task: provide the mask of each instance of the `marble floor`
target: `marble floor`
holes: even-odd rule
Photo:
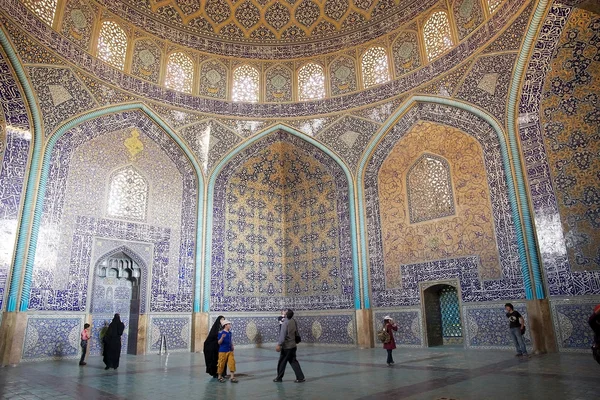
[[[229,382],[221,383],[205,374],[203,354],[173,353],[168,355],[122,356],[119,370],[104,371],[101,357],[90,357],[87,366],[79,367],[76,360],[51,361],[21,364],[15,367],[0,368],[0,399],[236,399],[365,399],[374,398],[405,399],[471,399],[475,400],[510,399],[600,399],[600,367],[589,354],[550,354],[519,360],[511,352],[497,351],[466,351],[460,348],[398,349],[394,351],[395,366],[390,368],[385,363],[385,351],[381,349],[362,350],[350,348],[314,347],[299,345],[298,358],[306,376],[306,383],[294,383],[294,374],[289,365],[282,383],[273,383],[278,354],[269,348],[255,349],[237,349],[235,353],[240,382],[236,384]]]

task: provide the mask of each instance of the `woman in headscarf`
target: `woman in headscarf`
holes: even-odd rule
[[[103,338],[104,347],[103,356],[103,360],[106,366],[105,370],[111,368],[118,369],[121,350],[121,339],[124,329],[124,325],[120,319],[120,315],[116,313]]]
[[[204,343],[204,348],[203,346],[206,368],[206,373],[216,378],[218,376],[217,372],[218,356],[219,352],[218,335],[219,332],[222,328],[222,321],[226,319],[220,314],[215,321]],[[226,373],[224,371],[224,376]]]

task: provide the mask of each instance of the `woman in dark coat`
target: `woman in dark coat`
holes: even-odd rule
[[[391,317],[385,315],[384,320],[384,328],[390,336],[390,340],[386,343],[383,344],[383,348],[387,350],[387,364],[390,368],[394,363],[392,355],[392,351],[396,348],[395,340],[393,332],[398,330],[397,326],[394,322]]]
[[[103,354],[103,360],[106,366],[105,370],[111,368],[118,369],[121,350],[121,339],[124,329],[124,325],[120,319],[120,315],[116,313],[103,338],[104,347]]]
[[[206,368],[206,373],[216,378],[218,376],[217,371],[217,367],[219,354],[218,333],[222,328],[221,321],[225,319],[222,315],[218,316],[211,329],[204,343],[204,348],[203,346]],[[225,371],[223,375],[227,375]]]

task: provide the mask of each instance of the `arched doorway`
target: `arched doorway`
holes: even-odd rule
[[[138,354],[137,340],[141,307],[141,281],[142,275],[139,263],[129,256],[126,252],[121,250],[100,258],[96,265],[93,289],[92,312],[94,319],[99,318],[105,325],[115,313],[119,313],[122,321],[127,325],[122,338],[122,353],[133,354]]]
[[[445,283],[440,283],[422,287],[422,304],[425,317],[426,333],[426,342],[428,347],[455,345],[463,346],[463,337],[461,315],[460,298],[457,286]]]

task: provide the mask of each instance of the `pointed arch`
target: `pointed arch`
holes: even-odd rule
[[[343,169],[348,185],[349,211],[353,274],[354,296],[354,304],[356,309],[360,309],[361,307],[358,261],[358,247],[356,231],[356,226],[355,184],[350,170],[340,157],[318,141],[294,129],[282,124],[277,124],[257,134],[235,149],[220,161],[213,170],[208,182],[207,199],[207,210],[205,232],[204,267],[204,275],[203,280],[204,284],[203,295],[203,312],[210,312],[210,304],[211,267],[212,247],[213,214],[208,211],[213,209],[215,187],[215,183],[220,173],[230,160],[247,148],[269,135],[279,131],[283,131],[293,135],[303,140],[316,147],[336,162]]]
[[[151,273],[150,268],[142,257],[139,256],[136,252],[125,245],[123,245],[112,249],[102,255],[94,261],[94,264],[91,268],[93,275],[90,283],[88,287],[94,290],[96,280],[98,279],[98,275],[94,269],[95,267],[99,265],[105,260],[116,254],[121,253],[126,255],[138,264],[138,266],[141,271],[141,275],[139,283],[141,289],[140,298],[140,314],[145,314],[149,308],[148,305],[148,294],[149,284],[151,281]],[[90,313],[93,313],[94,297],[89,295],[87,307]]]
[[[34,262],[42,215],[45,195],[47,188],[52,154],[57,141],[68,131],[74,127],[87,121],[111,114],[135,110],[141,111],[173,139],[182,150],[193,167],[198,182],[199,190],[197,206],[197,215],[195,261],[196,267],[195,273],[194,310],[200,310],[200,283],[201,267],[197,264],[201,261],[202,237],[202,224],[204,212],[204,199],[202,195],[202,190],[204,186],[204,178],[201,169],[193,155],[184,143],[177,135],[161,118],[145,105],[141,103],[134,103],[108,107],[83,114],[65,123],[55,131],[48,140],[43,152],[39,157],[42,161],[39,181],[35,198],[31,197],[24,207],[24,212],[33,213],[32,224],[27,254],[19,307],[20,311],[26,311],[28,307],[32,281]],[[36,172],[32,166],[29,179],[35,178]],[[22,240],[21,246],[25,246],[26,236]],[[25,250],[18,248],[22,254]]]
[[[487,122],[497,135],[499,141],[502,160],[502,166],[505,174],[509,201],[514,224],[516,240],[518,246],[519,260],[527,299],[533,298],[532,286],[530,275],[530,263],[527,253],[527,247],[532,252],[536,252],[535,242],[529,240],[524,237],[522,223],[527,228],[527,221],[521,218],[522,209],[517,200],[517,190],[525,196],[524,188],[519,185],[515,188],[512,165],[507,144],[507,139],[501,125],[495,118],[485,111],[470,104],[452,99],[430,96],[423,96],[417,95],[409,98],[388,120],[374,137],[365,150],[359,164],[357,177],[358,205],[358,219],[360,236],[361,256],[361,270],[363,286],[365,308],[370,308],[368,269],[368,259],[366,241],[367,237],[365,217],[366,212],[365,199],[365,174],[368,162],[376,149],[380,141],[394,125],[398,123],[406,112],[420,102],[438,104],[457,108],[471,113]],[[534,279],[541,279],[541,275],[537,278],[535,277],[537,273],[535,266],[531,265],[534,275]]]

